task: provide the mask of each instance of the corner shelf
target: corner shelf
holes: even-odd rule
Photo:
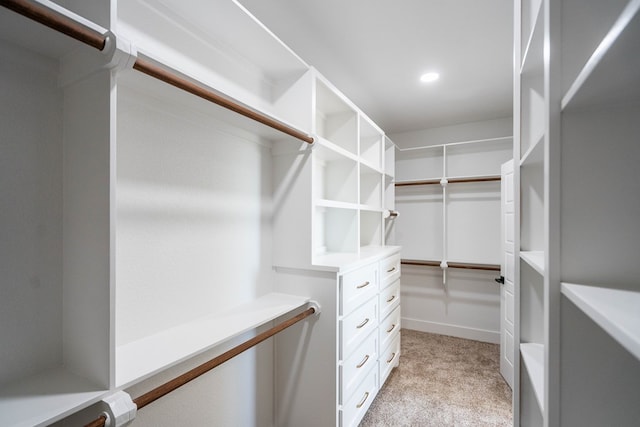
[[[544,276],[545,272],[544,257],[544,251],[520,251],[520,258],[526,262],[536,271],[541,275]]]
[[[640,361],[640,292],[566,283],[561,283],[561,289],[562,293],[596,323]]]
[[[536,399],[542,412],[544,412],[544,347],[542,344],[530,343],[524,343],[520,345],[520,350],[525,367],[526,366]]]

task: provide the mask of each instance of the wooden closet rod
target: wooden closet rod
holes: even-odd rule
[[[467,263],[459,262],[452,262],[446,261],[449,268],[469,269],[491,271],[500,271],[500,265],[488,264]],[[402,259],[400,264],[423,266],[440,267],[440,261],[426,260],[422,260]]]
[[[0,5],[30,19],[40,23],[59,32],[63,33],[83,43],[100,50],[104,49],[106,42],[106,37],[99,33],[53,11],[43,6],[23,0],[0,0]]]
[[[267,116],[206,89],[186,79],[180,77],[148,61],[138,58],[133,65],[134,69],[164,82],[199,97],[242,115],[312,145],[314,138],[279,122]]]
[[[447,178],[447,183],[461,183],[478,182],[497,181],[501,181],[501,176],[497,175],[492,176],[470,177],[451,178]],[[420,180],[412,181],[396,182],[395,185],[396,187],[405,186],[430,185],[441,184],[441,179],[429,179],[427,180]]]
[[[313,137],[280,122],[270,117],[197,85],[192,82],[138,57],[133,68],[150,76],[211,102],[298,139],[310,144],[314,142]],[[102,51],[106,44],[106,36],[79,24],[68,18],[58,14],[43,6],[23,0],[0,0],[1,5],[15,12],[69,36],[83,43]]]
[[[293,325],[314,314],[317,310],[313,307],[310,308],[288,320],[282,322],[277,325],[238,345],[216,357],[163,384],[133,400],[136,405],[138,410],[144,407],[166,395],[216,367]],[[85,425],[85,427],[105,427],[106,417],[103,415],[98,418]]]

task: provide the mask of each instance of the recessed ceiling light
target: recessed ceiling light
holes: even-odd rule
[[[433,82],[439,79],[439,74],[436,72],[429,72],[422,75],[421,74],[420,80],[421,82],[428,83]]]

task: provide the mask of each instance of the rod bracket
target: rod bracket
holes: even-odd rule
[[[130,395],[123,391],[118,391],[103,399],[102,402],[104,410],[101,415],[106,416],[105,427],[120,427],[128,425],[136,417],[137,407],[131,398]]]
[[[448,179],[443,177],[440,181],[440,185],[443,187],[446,187],[449,181],[448,180]]]
[[[315,316],[319,316],[321,312],[321,308],[320,304],[316,301],[314,300],[310,300],[308,303],[308,307],[310,308],[314,308],[314,314]]]
[[[124,38],[117,36],[112,31],[108,31],[104,33],[105,39],[105,45],[102,51],[98,51],[93,49],[78,49],[61,58],[59,82],[60,86],[68,86],[85,79],[103,70],[121,70],[132,69],[138,55],[136,46]]]

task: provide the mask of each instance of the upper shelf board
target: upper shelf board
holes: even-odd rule
[[[214,314],[119,347],[116,351],[116,385],[121,388],[131,385],[167,368],[203,352],[301,307],[308,302],[309,298],[273,293],[259,298],[253,302],[231,309],[225,313]]]

